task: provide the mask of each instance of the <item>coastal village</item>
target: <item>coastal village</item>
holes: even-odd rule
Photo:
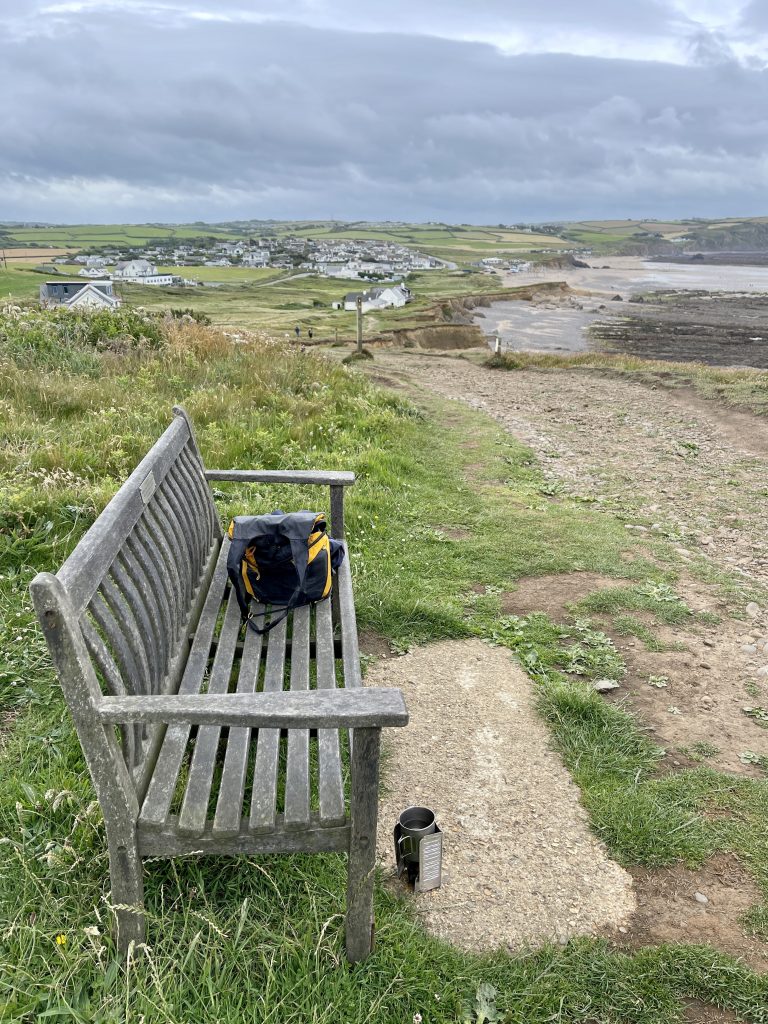
[[[414,271],[456,269],[454,264],[394,243],[365,239],[320,240],[288,236],[284,238],[266,238],[208,242],[204,240],[177,245],[158,244],[137,250],[108,247],[91,252],[81,252],[76,257],[62,256],[52,260],[54,264],[82,264],[79,276],[105,278],[159,286],[185,283],[182,269],[186,267],[238,267],[286,269],[348,279],[399,279]],[[158,274],[157,266],[180,269],[178,274],[170,270]]]
[[[132,284],[156,287],[196,287],[216,284],[186,277],[182,271],[188,267],[227,268],[269,268],[344,280],[357,280],[383,285],[363,292],[347,293],[331,304],[334,309],[355,309],[360,294],[363,311],[403,306],[412,299],[411,291],[401,282],[413,271],[455,270],[457,265],[399,244],[371,239],[316,240],[294,236],[282,238],[262,238],[237,241],[193,242],[177,245],[165,244],[129,249],[106,247],[94,251],[55,257],[47,269],[59,275],[61,266],[79,265],[76,276],[83,281],[63,280],[48,281],[40,287],[40,302],[46,306],[102,306],[112,308],[121,305],[121,299],[114,289],[114,284]],[[527,268],[529,264],[492,255],[477,261],[477,268],[488,273],[504,270],[517,271]]]

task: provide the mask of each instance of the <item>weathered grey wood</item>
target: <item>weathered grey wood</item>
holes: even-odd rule
[[[175,560],[182,587],[183,608],[188,606],[195,586],[194,573],[194,556],[187,533],[183,526],[182,518],[173,506],[174,499],[166,486],[156,492],[153,509],[158,524],[164,536],[169,549]]]
[[[357,728],[351,754],[350,836],[348,862],[346,937],[346,957],[352,962],[365,959],[371,951],[373,938],[373,894],[375,866],[379,775],[380,728]]]
[[[201,527],[199,514],[190,500],[190,495],[186,493],[182,483],[180,466],[178,460],[167,475],[164,484],[164,492],[172,506],[180,529],[184,535],[184,539],[188,545],[192,584],[196,586],[198,573],[202,566],[207,548],[205,544]]]
[[[188,438],[188,429],[183,419],[175,419],[149,453],[138,465],[79,543],[57,574],[68,594],[77,616],[83,611],[128,534],[144,511],[145,505],[140,488],[151,472],[158,487]]]
[[[111,902],[115,913],[117,925],[117,950],[123,956],[128,954],[131,944],[137,945],[145,940],[144,900],[141,855],[139,851],[137,832],[133,830],[128,838],[122,839],[113,835],[107,826],[111,891]]]
[[[112,729],[104,729],[96,710],[102,694],[78,622],[79,616],[60,580],[48,573],[37,574],[30,587],[31,596],[71,713],[102,811],[107,832],[113,892],[129,898],[124,903],[137,909],[118,911],[119,945],[124,950],[131,940],[143,940],[144,927],[140,863],[137,856],[136,824],[138,804],[130,775]]]
[[[244,694],[231,693],[219,696],[195,695],[120,697],[103,697],[98,705],[102,722],[118,724],[127,721],[212,724],[272,729],[302,728],[321,729],[406,726],[408,722],[408,713],[400,690],[385,688],[363,689],[295,692]]]
[[[156,513],[156,502],[153,501],[147,508],[142,521],[146,526],[154,548],[158,553],[161,559],[162,566],[161,570],[168,582],[168,604],[172,611],[174,622],[174,630],[172,641],[173,646],[179,640],[181,624],[186,603],[182,579],[173,552],[173,548],[169,543],[165,532]]]
[[[118,623],[102,595],[99,591],[93,597],[89,605],[89,610],[94,620],[102,631],[112,651],[115,662],[119,669],[127,693],[134,695],[140,692],[139,683],[139,669],[132,652]]]
[[[132,560],[143,574],[156,636],[159,647],[160,660],[164,673],[171,655],[172,618],[167,599],[167,593],[164,589],[158,572],[159,568],[155,563],[145,540],[147,536],[145,524],[139,522],[127,539],[122,554],[130,568]]]
[[[268,635],[264,692],[257,693],[264,639],[249,629],[240,644],[241,617],[234,596],[228,597],[221,634],[214,639],[219,612],[227,596],[227,547],[208,480],[329,485],[332,537],[344,538],[344,488],[354,482],[354,474],[337,472],[204,470],[190,418],[176,407],[174,420],[83,538],[56,577],[40,573],[31,586],[33,600],[85,754],[105,819],[119,950],[144,940],[144,919],[141,857],[196,853],[223,854],[350,850],[348,956],[359,960],[369,952],[380,727],[405,725],[409,715],[397,690],[362,691],[351,573],[347,556],[337,578],[332,599],[317,606],[313,639],[310,608],[295,610],[288,643],[286,619]],[[345,814],[338,729],[353,729],[351,816]],[[309,730],[317,730],[320,812],[310,812]],[[169,813],[194,724],[198,725],[179,815]],[[281,730],[287,730],[285,814],[276,811]],[[255,737],[256,753],[250,814],[243,815],[249,750]],[[222,771],[213,821],[207,818],[217,767]],[[284,692],[285,660],[291,654],[290,691]],[[341,656],[345,688],[337,688],[336,659]],[[236,693],[228,693],[234,663],[239,665]],[[312,658],[317,668],[317,690],[310,690]],[[201,692],[212,659],[207,692]]]
[[[305,729],[290,729],[288,733],[284,813],[286,828],[305,828],[309,826],[310,816],[309,737],[309,731]],[[309,691],[310,647],[310,609],[308,605],[294,609],[292,627],[290,691]]]
[[[275,831],[259,834],[249,831],[249,817],[242,818],[239,832],[231,836],[222,836],[214,833],[209,823],[201,837],[182,836],[178,831],[175,817],[171,816],[165,829],[161,831],[144,831],[139,828],[139,846],[142,857],[173,857],[198,854],[232,855],[249,854],[296,853],[302,852],[313,853],[348,850],[350,830],[348,826],[333,828],[318,827],[316,814],[312,819],[308,828],[301,830],[286,830],[282,815],[276,815]]]
[[[113,563],[111,570],[113,578],[128,602],[134,618],[140,629],[150,667],[151,692],[157,692],[160,681],[165,672],[166,660],[162,637],[160,612],[153,591],[145,574],[126,542],[118,557]]]
[[[173,406],[173,416],[182,418],[186,423],[189,437],[183,455],[184,459],[189,458],[189,463],[194,475],[200,482],[208,511],[211,527],[211,536],[213,541],[221,541],[223,533],[211,491],[205,480],[205,472],[193,422],[183,406]]]
[[[229,481],[247,483],[286,483],[312,485],[332,485],[342,487],[353,485],[355,481],[355,474],[350,472],[290,470],[229,470],[205,469],[206,480],[213,481]]]
[[[340,747],[338,729],[319,728],[317,733],[319,776],[319,802],[321,823],[333,826],[345,822],[345,806],[342,777]],[[330,601],[326,600],[316,604],[317,691],[336,691],[334,648]]]
[[[167,632],[166,644],[169,651],[175,648],[182,612],[179,601],[173,596],[180,593],[180,589],[175,587],[175,580],[167,566],[164,554],[156,539],[156,531],[147,514],[137,524],[127,542],[135,544],[137,550],[144,549],[149,562],[148,573],[158,595],[158,602]]]
[[[88,615],[84,612],[79,621],[83,637],[95,668],[101,675],[108,693],[112,695],[125,695],[127,691],[121,675],[106,644]],[[141,728],[134,723],[120,726],[122,753],[129,771],[134,768],[140,756],[141,736]]]
[[[198,693],[201,688],[217,618],[227,580],[226,562],[227,540],[222,545],[211,584],[207,594],[195,635],[178,689],[178,695],[146,697],[142,700],[176,701],[184,699],[183,694]],[[144,799],[141,812],[141,821],[150,826],[161,827],[167,818],[190,731],[190,724],[179,724],[167,729]],[[169,723],[170,719],[159,718],[154,720]],[[209,702],[212,698],[203,696],[202,701]]]
[[[221,523],[215,506],[211,489],[206,480],[204,467],[199,457],[188,444],[181,453],[182,464],[188,469],[190,477],[200,497],[201,502],[206,511],[206,521],[212,543],[222,538],[223,534]]]
[[[362,686],[362,678],[360,666],[360,657],[349,553],[345,546],[345,556],[337,572],[336,586],[339,599],[339,615],[341,631],[342,658],[345,688]]]
[[[193,755],[179,819],[179,830],[183,833],[195,835],[202,833],[207,819],[207,813],[221,732],[220,726],[202,726],[197,733]],[[210,695],[227,693],[235,651],[235,646],[241,626],[241,614],[235,594],[231,589],[206,693]]]
[[[344,487],[339,485],[333,484],[330,488],[331,522],[330,534],[334,539],[343,540],[345,535],[344,518]]]
[[[250,727],[230,728],[212,830],[214,836],[237,835],[241,827],[247,767],[252,731]],[[258,683],[264,637],[247,627],[238,676],[236,693],[254,693]],[[256,604],[253,609],[257,614],[264,611],[263,605]]]
[[[254,832],[266,832],[274,830],[276,818],[276,799],[280,738],[280,730],[259,727],[253,779],[250,818],[250,829]],[[245,699],[267,700],[273,695],[282,695],[285,669],[285,646],[288,620],[284,618],[268,635],[263,694],[252,696]]]
[[[197,593],[181,630],[182,640],[171,657],[166,674],[161,684],[160,692],[167,695],[177,692],[189,657],[192,641],[186,638],[194,635],[200,621],[203,608],[209,592],[220,554],[217,543],[212,549]],[[157,723],[144,748],[144,756],[134,776],[135,785],[138,798],[141,804],[146,793],[166,731],[165,724]],[[220,584],[223,593],[224,580]]]
[[[133,616],[126,599],[109,575],[102,581],[99,590],[121,631],[135,667],[135,681],[134,692],[150,693],[152,688],[149,663],[140,629]]]
[[[188,465],[189,456],[185,448],[180,455],[177,465],[179,476],[179,483],[187,501],[188,507],[196,528],[201,552],[204,559],[212,544],[214,539],[209,516],[208,506],[202,493],[202,482],[200,477],[196,477]]]

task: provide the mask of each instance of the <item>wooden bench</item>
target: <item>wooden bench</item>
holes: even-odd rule
[[[229,539],[223,534],[208,480],[330,485],[331,535],[343,541],[344,488],[354,482],[354,474],[337,472],[205,470],[187,413],[175,407],[173,421],[90,528],[56,575],[41,572],[30,585],[33,601],[82,746],[104,816],[109,850],[111,886],[121,952],[144,940],[142,858],[202,855],[348,851],[346,950],[350,961],[364,959],[371,950],[380,728],[406,725],[408,716],[400,690],[362,689],[349,556],[344,557],[331,600],[297,609],[263,638],[245,627],[225,570]],[[346,807],[339,730],[349,729],[350,799]]]

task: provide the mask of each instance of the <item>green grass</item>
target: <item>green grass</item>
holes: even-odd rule
[[[214,288],[157,288],[135,285],[122,285],[120,290],[127,303],[157,310],[188,304],[212,317],[216,322],[241,327],[264,329],[278,336],[293,336],[294,327],[299,324],[305,338],[307,329],[311,327],[317,338],[334,339],[337,331],[340,339],[352,340],[356,335],[356,313],[330,308],[333,301],[340,301],[347,292],[361,290],[369,285],[364,281],[326,278],[314,275],[297,277],[289,271],[269,279],[270,271],[252,271],[258,278],[244,280],[245,272],[240,268],[218,268],[218,275],[208,277],[209,267],[200,272],[200,280],[220,280],[223,286]],[[487,275],[442,271],[411,274],[407,282],[415,297],[413,302],[402,308],[371,312],[364,316],[364,334],[367,339],[392,328],[421,326],[441,321],[443,314],[441,304],[458,297],[499,291],[498,283]],[[178,272],[193,277],[195,268],[178,268]]]
[[[469,956],[425,935],[404,901],[376,885],[377,949],[367,963],[350,968],[342,954],[344,863],[340,856],[187,860],[146,865],[150,953],[141,963],[119,964],[112,949],[104,832],[89,779],[25,593],[34,571],[58,565],[163,427],[174,401],[183,401],[193,416],[208,465],[353,468],[360,479],[349,495],[348,522],[360,626],[377,630],[400,648],[442,637],[482,636],[514,649],[538,686],[540,708],[582,793],[596,830],[623,864],[697,863],[718,848],[738,851],[768,899],[768,783],[733,779],[703,768],[658,778],[659,751],[624,710],[604,701],[588,685],[594,675],[623,669],[615,648],[586,622],[563,628],[540,616],[500,619],[498,594],[524,576],[586,569],[630,580],[622,589],[654,601],[663,615],[671,575],[643,559],[644,541],[627,535],[622,523],[567,499],[549,503],[540,493],[544,480],[530,452],[481,415],[432,403],[420,407],[376,390],[358,374],[288,347],[240,346],[232,352],[213,332],[190,326],[151,349],[135,341],[142,329],[125,320],[123,349],[100,346],[95,330],[81,334],[82,367],[67,344],[58,360],[45,344],[19,346],[19,322],[0,331],[0,473],[4,530],[0,532],[0,607],[3,613],[0,671],[0,709],[17,714],[0,752],[0,1020],[106,1022],[369,1022],[408,1024],[418,1012],[428,1024],[456,1022],[483,981],[498,989],[497,1005],[505,1021],[664,1024],[680,1021],[682,999],[696,996],[761,1024],[768,1021],[768,980],[707,947],[663,946],[625,955],[597,939],[515,955]],[[324,505],[323,491],[229,486],[219,496],[222,513]],[[767,902],[750,913],[750,927],[766,935]],[[472,594],[476,582],[487,584],[487,595]],[[457,526],[467,533],[460,541],[447,533]]]
[[[31,245],[88,248],[110,245],[140,246],[165,241],[184,242],[190,239],[215,237],[221,241],[241,237],[214,224],[179,225],[136,225],[126,224],[100,225],[54,225],[34,227],[0,227],[3,245],[27,246]]]

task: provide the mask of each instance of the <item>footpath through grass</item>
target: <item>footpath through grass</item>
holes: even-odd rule
[[[691,387],[703,398],[715,399],[737,409],[741,408],[762,416],[768,415],[768,374],[764,370],[736,367],[716,367],[694,362],[672,362],[661,360],[643,360],[638,357],[594,352],[564,355],[530,352],[518,352],[492,356],[483,362],[487,367],[504,370],[537,369],[554,370],[587,369],[603,373],[627,376],[646,384],[673,389]]]
[[[401,648],[442,637],[482,636],[515,649],[539,687],[541,708],[582,791],[596,830],[624,864],[698,863],[718,848],[738,851],[768,897],[768,783],[723,777],[705,768],[657,779],[659,752],[623,711],[607,705],[589,686],[589,678],[623,670],[616,650],[586,623],[565,631],[541,617],[500,617],[497,595],[521,576],[586,569],[653,586],[675,586],[674,572],[643,558],[644,547],[610,516],[567,500],[550,501],[531,453],[482,416],[434,404],[420,409],[322,358],[278,345],[232,346],[216,331],[122,313],[111,336],[86,314],[48,323],[15,317],[0,319],[0,470],[3,528],[0,538],[0,605],[3,613],[0,710],[14,715],[0,744],[0,1020],[105,1022],[373,1022],[407,1024],[419,1013],[426,1024],[483,1019],[468,1009],[482,983],[495,987],[498,1020],[534,1024],[554,1021],[653,1024],[679,1021],[686,996],[732,1009],[751,1022],[768,1022],[768,981],[710,948],[665,946],[627,955],[596,939],[519,955],[469,956],[424,935],[405,903],[380,886],[376,892],[377,948],[368,962],[351,968],[343,956],[344,859],[340,856],[187,860],[149,863],[145,874],[150,951],[143,960],[122,965],[114,956],[103,825],[81,754],[25,593],[36,570],[57,566],[168,421],[172,403],[183,401],[196,422],[203,455],[210,466],[352,468],[360,479],[349,495],[348,525],[361,627],[376,630]],[[325,506],[325,491],[245,487],[222,490],[221,513]],[[753,910],[749,926],[766,934],[768,913],[765,904]]]

